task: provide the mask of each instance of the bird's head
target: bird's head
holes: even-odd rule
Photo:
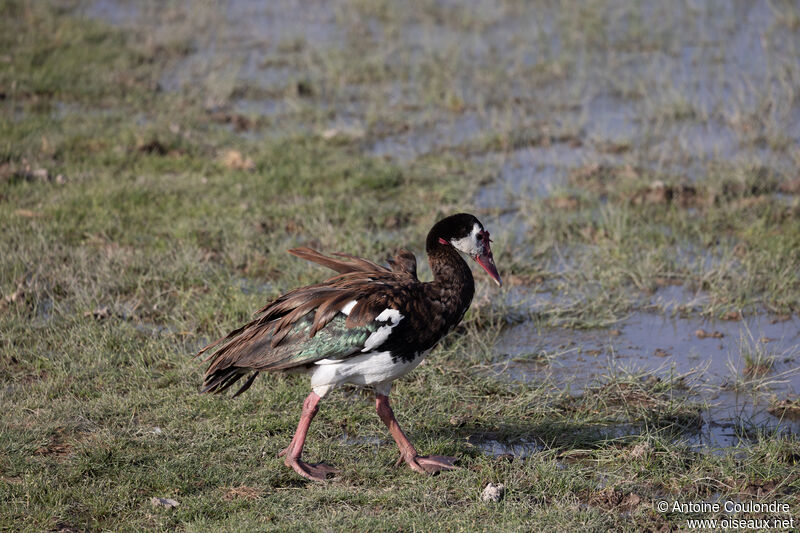
[[[498,285],[502,285],[501,279],[494,262],[490,244],[492,242],[489,233],[478,219],[471,214],[461,213],[446,218],[436,223],[429,234],[428,239],[428,249],[437,244],[450,246],[474,259],[491,277]]]

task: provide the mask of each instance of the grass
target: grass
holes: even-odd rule
[[[542,326],[601,327],[649,307],[649,295],[672,283],[709,296],[679,312],[716,318],[741,309],[790,315],[800,307],[798,203],[785,176],[773,176],[757,162],[714,158],[690,181],[670,168],[695,161],[683,148],[666,158],[641,146],[638,138],[596,142],[617,159],[595,165],[577,164],[548,198],[509,189],[510,203],[479,211],[495,237],[497,262],[510,286],[499,292],[479,273],[477,297],[463,325],[392,392],[396,413],[420,451],[461,456],[461,470],[430,478],[392,467],[396,452],[367,394],[348,388],[326,399],[308,437],[307,457],[331,462],[344,470],[338,479],[324,485],[303,482],[274,456],[291,438],[308,384],[296,377],[266,376],[234,402],[195,394],[203,368],[190,357],[200,346],[246,320],[252,311],[288,288],[321,279],[322,272],[283,253],[288,247],[305,245],[378,259],[405,245],[421,255],[424,235],[435,220],[454,211],[477,210],[475,197],[502,172],[486,155],[593,145],[592,116],[574,115],[596,83],[639,108],[650,139],[677,123],[718,120],[741,130],[742,147],[769,146],[783,156],[794,157],[781,113],[795,97],[796,52],[772,49],[775,89],[756,102],[737,92],[737,109],[709,109],[668,89],[664,76],[603,75],[638,48],[674,54],[682,33],[646,30],[647,12],[608,10],[604,2],[581,3],[579,16],[541,6],[564,40],[557,43],[542,24],[529,34],[540,54],[529,58],[526,37],[503,52],[459,49],[441,35],[491,31],[531,12],[516,3],[479,13],[422,1],[414,10],[394,3],[352,2],[332,15],[348,37],[327,48],[299,35],[257,48],[261,64],[291,69],[288,75],[264,84],[247,81],[248,62],[231,58],[222,77],[210,58],[208,73],[183,86],[174,80],[187,70],[215,27],[222,41],[239,28],[221,27],[211,7],[186,15],[179,6],[141,5],[142,16],[163,18],[167,25],[116,27],[82,16],[80,4],[9,2],[0,5],[0,227],[0,497],[2,530],[521,530],[654,530],[683,527],[686,515],[656,513],[652,504],[662,498],[698,501],[717,497],[798,503],[797,436],[760,432],[751,445],[713,456],[680,442],[697,429],[700,407],[680,380],[654,380],[637,373],[609,372],[576,397],[545,378],[520,382],[486,376],[495,340],[509,323],[532,319]],[[523,460],[489,456],[474,442],[535,442],[540,451]],[[373,155],[372,141],[401,144],[416,138],[431,140],[408,160]],[[781,3],[766,43],[773,47],[797,23],[796,8]],[[487,482],[504,483],[509,493],[496,505],[479,501]],[[264,114],[237,107],[240,100],[278,101],[277,112]],[[333,121],[355,99],[355,125]],[[408,25],[419,30],[418,49],[403,41]],[[153,507],[151,497],[175,498],[178,508]],[[438,135],[432,128],[444,124],[470,131]],[[680,16],[668,11],[664,27],[680,27]],[[554,295],[533,311],[529,299]]]

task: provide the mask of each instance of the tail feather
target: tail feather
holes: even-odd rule
[[[205,378],[203,386],[200,391],[201,394],[207,393],[218,394],[223,392],[236,383],[251,370],[239,367],[226,367],[228,368],[218,369]],[[247,390],[252,384],[259,372],[255,371],[234,395],[235,397]]]
[[[252,384],[259,373],[257,370],[256,372],[252,373],[250,377],[246,381],[233,396],[234,398],[246,391]]]

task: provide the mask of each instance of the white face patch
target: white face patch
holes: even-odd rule
[[[357,300],[353,300],[344,306],[341,310],[341,312],[348,317],[354,307],[357,303]]]
[[[482,230],[479,224],[475,223],[470,234],[460,239],[454,239],[450,241],[453,247],[471,257],[478,256],[480,248],[478,244],[477,236]]]
[[[387,308],[378,315],[375,320],[380,322],[389,321],[386,325],[381,326],[367,338],[362,352],[369,352],[382,344],[389,336],[394,328],[404,317],[398,310]]]

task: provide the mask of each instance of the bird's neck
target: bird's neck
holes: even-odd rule
[[[459,253],[451,246],[438,243],[428,247],[428,260],[433,274],[434,280],[431,285],[440,294],[440,298],[446,309],[447,313],[460,319],[470,304],[474,294],[474,281],[471,270]]]

